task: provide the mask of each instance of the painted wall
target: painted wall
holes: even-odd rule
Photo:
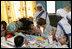
[[[58,10],[56,9],[62,8],[68,5],[70,5],[70,1],[57,1],[55,2],[56,8],[54,9]],[[47,5],[46,1],[37,1],[37,5],[39,3],[41,3],[45,9],[46,11],[47,9]]]
[[[60,8],[62,8],[66,6],[71,5],[70,2],[71,1],[56,1],[56,10]]]

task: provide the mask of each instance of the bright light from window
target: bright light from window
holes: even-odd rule
[[[14,1],[14,7],[16,18],[18,21],[18,18],[21,18],[21,14],[19,10],[20,8],[20,1]]]
[[[47,1],[47,12],[50,13],[55,13],[55,1]]]

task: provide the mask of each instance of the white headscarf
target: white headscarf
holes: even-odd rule
[[[57,17],[61,17],[66,18],[67,14],[67,13],[64,9],[60,8],[62,9],[58,9],[56,12]]]
[[[45,10],[41,3],[38,3],[37,6],[38,8],[39,6],[42,7],[43,10]]]
[[[71,10],[67,15],[67,20],[71,21]]]

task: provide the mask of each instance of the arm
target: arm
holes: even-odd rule
[[[61,39],[62,34],[63,36],[63,31],[60,27],[59,24],[57,27],[56,36],[57,41],[60,37]]]
[[[48,25],[50,25],[50,21],[47,11],[46,14],[47,12],[46,17],[47,15],[46,21]]]

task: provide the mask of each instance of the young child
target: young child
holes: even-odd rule
[[[15,47],[18,48],[24,48],[23,44],[24,46],[24,44],[27,45],[28,43],[28,41],[24,39],[24,37],[20,35],[16,36],[14,39]]]
[[[46,20],[42,18],[41,18],[37,20],[37,24],[39,27],[43,27],[43,33],[41,33],[41,37],[42,36],[46,38],[48,37],[48,33],[52,30],[53,27],[51,25],[47,25],[46,22]]]
[[[15,47],[18,48],[18,47],[22,47],[24,41],[24,37],[22,36],[16,36],[14,39]]]
[[[1,36],[7,37],[7,35],[11,35],[14,36],[14,34],[9,32],[6,28],[7,24],[5,21],[2,21],[1,24]]]
[[[6,29],[7,23],[5,21],[1,21],[1,36],[5,36],[9,33],[8,32]]]
[[[58,40],[58,42],[57,42],[53,44],[52,44],[51,48],[68,48],[68,36],[69,35],[65,34],[60,38]]]
[[[2,21],[1,24],[1,36],[5,36],[4,35],[6,28],[7,23],[4,21]]]
[[[34,26],[33,22],[31,22],[30,27],[30,31],[32,35],[39,35],[39,30],[37,30]]]

